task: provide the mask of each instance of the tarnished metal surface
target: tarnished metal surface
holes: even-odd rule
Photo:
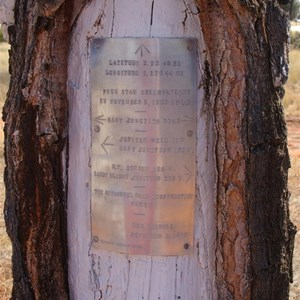
[[[103,249],[122,253],[148,255],[182,255],[191,253],[193,247],[194,223],[196,124],[196,41],[192,39],[161,39],[127,38],[125,39],[94,39],[91,46],[90,61],[92,151],[91,156],[91,216],[93,249]]]

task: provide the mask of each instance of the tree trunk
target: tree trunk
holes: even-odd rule
[[[5,132],[5,159],[6,163],[5,176],[6,194],[5,217],[8,233],[11,239],[13,248],[13,275],[14,281],[12,299],[68,299],[67,262],[66,215],[66,196],[63,179],[63,169],[64,159],[62,152],[66,144],[67,110],[68,105],[66,91],[68,41],[70,33],[70,17],[67,12],[69,3],[49,4],[45,1],[26,1],[20,0],[15,2],[15,24],[9,27],[11,49],[10,56],[10,68],[11,78],[7,101],[4,108]]]
[[[17,0],[15,4],[15,24],[8,27],[11,47],[10,60],[11,81],[7,100],[4,109],[5,131],[5,172],[6,198],[5,215],[7,230],[13,245],[13,299],[180,299],[288,299],[289,283],[292,279],[292,258],[295,227],[289,220],[287,180],[287,171],[289,167],[285,124],[282,108],[283,85],[287,79],[288,30],[287,18],[274,1],[265,2],[226,0],[217,2],[203,0],[191,1],[91,1],[84,7],[85,1],[31,1]],[[90,252],[90,125],[88,70],[89,60],[88,39],[95,37],[194,37],[198,38],[199,82],[198,99],[197,190],[195,217],[195,248],[193,255],[170,257],[129,256],[101,251],[94,253]]]

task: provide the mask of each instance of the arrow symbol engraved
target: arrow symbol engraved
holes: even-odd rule
[[[107,136],[107,137],[101,145],[101,146],[107,155],[107,153],[108,153],[105,147],[106,146],[113,146],[115,145],[111,143],[107,143],[108,140],[110,136]]]
[[[102,117],[104,117],[103,113],[102,115],[94,118],[95,122],[96,122],[102,125],[105,124],[102,122],[107,120]]]
[[[181,120],[183,122],[192,122],[195,120],[191,117],[186,115],[184,117],[186,118]]]
[[[193,175],[192,171],[190,170],[185,166],[183,167],[186,169],[187,173],[185,173],[185,176],[187,176],[187,178],[185,182],[187,183],[192,177]]]
[[[137,49],[135,52],[136,55],[139,51],[140,53],[140,55],[142,58],[145,52],[152,53],[148,50],[150,49],[147,49],[142,43]]]

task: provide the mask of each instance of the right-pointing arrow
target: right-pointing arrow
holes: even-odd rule
[[[183,122],[192,122],[195,120],[191,117],[186,115],[184,117],[186,118],[181,120]]]
[[[187,172],[186,171],[185,176],[187,176],[187,178],[185,182],[187,183],[192,177],[193,174],[191,170],[189,170],[185,165],[184,168],[185,168]]]

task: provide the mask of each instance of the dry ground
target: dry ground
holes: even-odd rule
[[[286,87],[286,95],[284,101],[285,110],[286,112],[289,138],[288,139],[292,168],[289,174],[289,188],[291,192],[290,207],[291,219],[300,230],[300,51],[293,50],[290,55],[291,65],[290,76],[289,81]],[[10,260],[11,254],[11,248],[9,240],[6,234],[3,217],[3,204],[4,200],[3,177],[3,123],[0,119],[0,299],[5,300],[10,298],[10,292],[12,283],[11,274],[11,264]],[[2,106],[4,101],[8,84],[8,77],[7,68],[8,70],[7,57],[8,45],[0,42],[0,106]],[[291,291],[290,300],[300,300],[300,233],[296,237],[294,260],[294,282],[291,286]]]
[[[291,159],[292,168],[289,173],[289,189],[291,193],[290,204],[290,212],[293,223],[297,226],[298,230],[300,229],[300,117],[291,117],[291,116],[287,118],[288,130],[288,136],[289,148]],[[294,276],[294,281],[291,286],[290,299],[295,300],[300,300],[300,236],[298,233],[296,236],[294,254],[293,264]]]
[[[300,231],[300,50],[292,50],[290,53],[290,73],[288,82],[286,86],[286,94],[284,100],[285,111],[288,130],[288,140],[291,163],[292,168],[290,169],[289,176],[289,189],[291,194],[290,203],[290,212],[292,221]],[[296,236],[293,262],[294,278],[293,284],[291,285],[290,300],[300,300],[300,235],[299,232]]]

